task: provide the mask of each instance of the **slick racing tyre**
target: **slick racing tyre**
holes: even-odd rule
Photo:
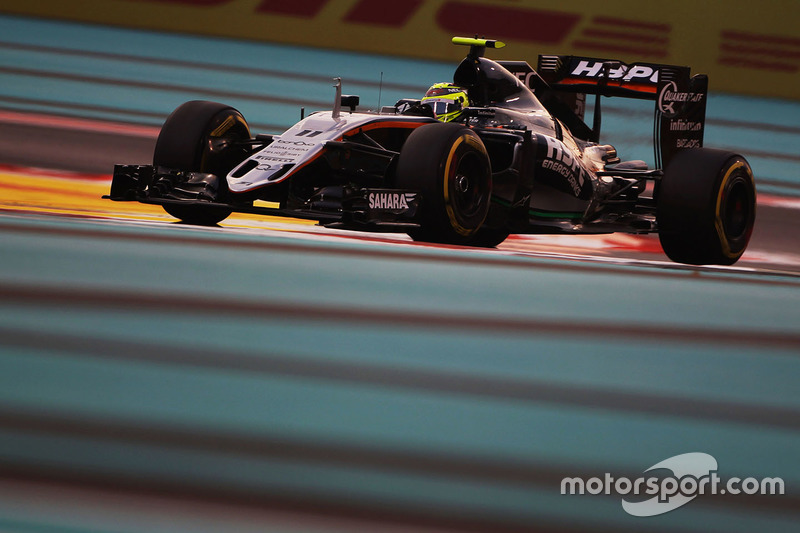
[[[477,233],[487,216],[492,187],[491,170],[488,154],[482,141],[473,131],[463,125],[452,123],[436,123],[419,127],[410,134],[401,151],[397,164],[395,184],[397,188],[419,191],[422,195],[420,228],[409,232],[412,238],[419,241],[458,244],[468,244]]]
[[[181,105],[170,114],[162,127],[154,149],[153,166],[179,170],[215,174],[219,180],[220,199],[224,200],[227,192],[226,175],[246,154],[245,150],[234,142],[250,139],[249,127],[241,114],[235,109],[220,103],[205,101],[190,101]],[[164,204],[164,209],[171,215],[187,223],[201,225],[213,225],[227,218],[232,211],[226,208],[197,205]]]
[[[657,192],[657,223],[660,242],[665,253],[673,261],[695,265],[708,264],[732,265],[740,258],[747,246],[754,226],[756,206],[756,192],[752,170],[743,156],[726,151],[702,148],[679,151],[668,164]]]

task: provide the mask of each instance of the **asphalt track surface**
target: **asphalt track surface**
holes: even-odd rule
[[[156,207],[105,201],[111,164],[149,162],[156,129],[152,124],[80,119],[64,114],[6,108],[0,119],[0,529],[26,531],[649,531],[791,531],[797,528],[800,436],[800,247],[797,239],[798,197],[762,193],[752,247],[734,268],[690,267],[669,263],[652,237],[514,237],[494,251],[415,244],[403,236],[338,232],[288,218],[233,216],[215,229],[180,225]],[[705,452],[717,458],[720,477],[783,477],[785,496],[703,495],[679,509],[657,517],[634,518],[621,511],[621,495],[567,496],[558,493],[564,476],[634,478],[659,461],[686,452]]]

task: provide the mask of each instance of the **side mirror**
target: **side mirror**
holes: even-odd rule
[[[351,113],[355,111],[360,102],[359,96],[355,95],[342,95],[340,100],[341,106],[349,108]]]

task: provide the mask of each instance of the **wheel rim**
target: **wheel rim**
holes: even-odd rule
[[[727,192],[724,199],[724,206],[722,216],[722,220],[725,233],[729,240],[735,240],[745,236],[749,229],[751,217],[751,203],[749,191],[745,181],[741,178],[734,180]]]
[[[249,128],[241,115],[228,115],[222,123],[228,127],[221,132],[219,125],[216,131],[209,132],[204,141],[204,146],[201,157],[200,166],[201,171],[216,174],[223,181],[229,170],[239,163],[244,155],[244,151],[237,148],[237,142],[249,139],[250,135]]]
[[[484,207],[486,196],[488,192],[487,171],[481,159],[475,153],[467,153],[462,156],[455,167],[451,190],[451,199],[456,208],[456,212],[467,218],[474,216],[480,213]]]

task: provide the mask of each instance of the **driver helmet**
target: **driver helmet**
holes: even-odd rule
[[[436,83],[429,88],[425,95],[421,100],[421,104],[428,104],[432,109],[436,119],[446,122],[454,120],[460,116],[463,108],[469,106],[469,101],[467,93],[465,89],[450,83]]]

